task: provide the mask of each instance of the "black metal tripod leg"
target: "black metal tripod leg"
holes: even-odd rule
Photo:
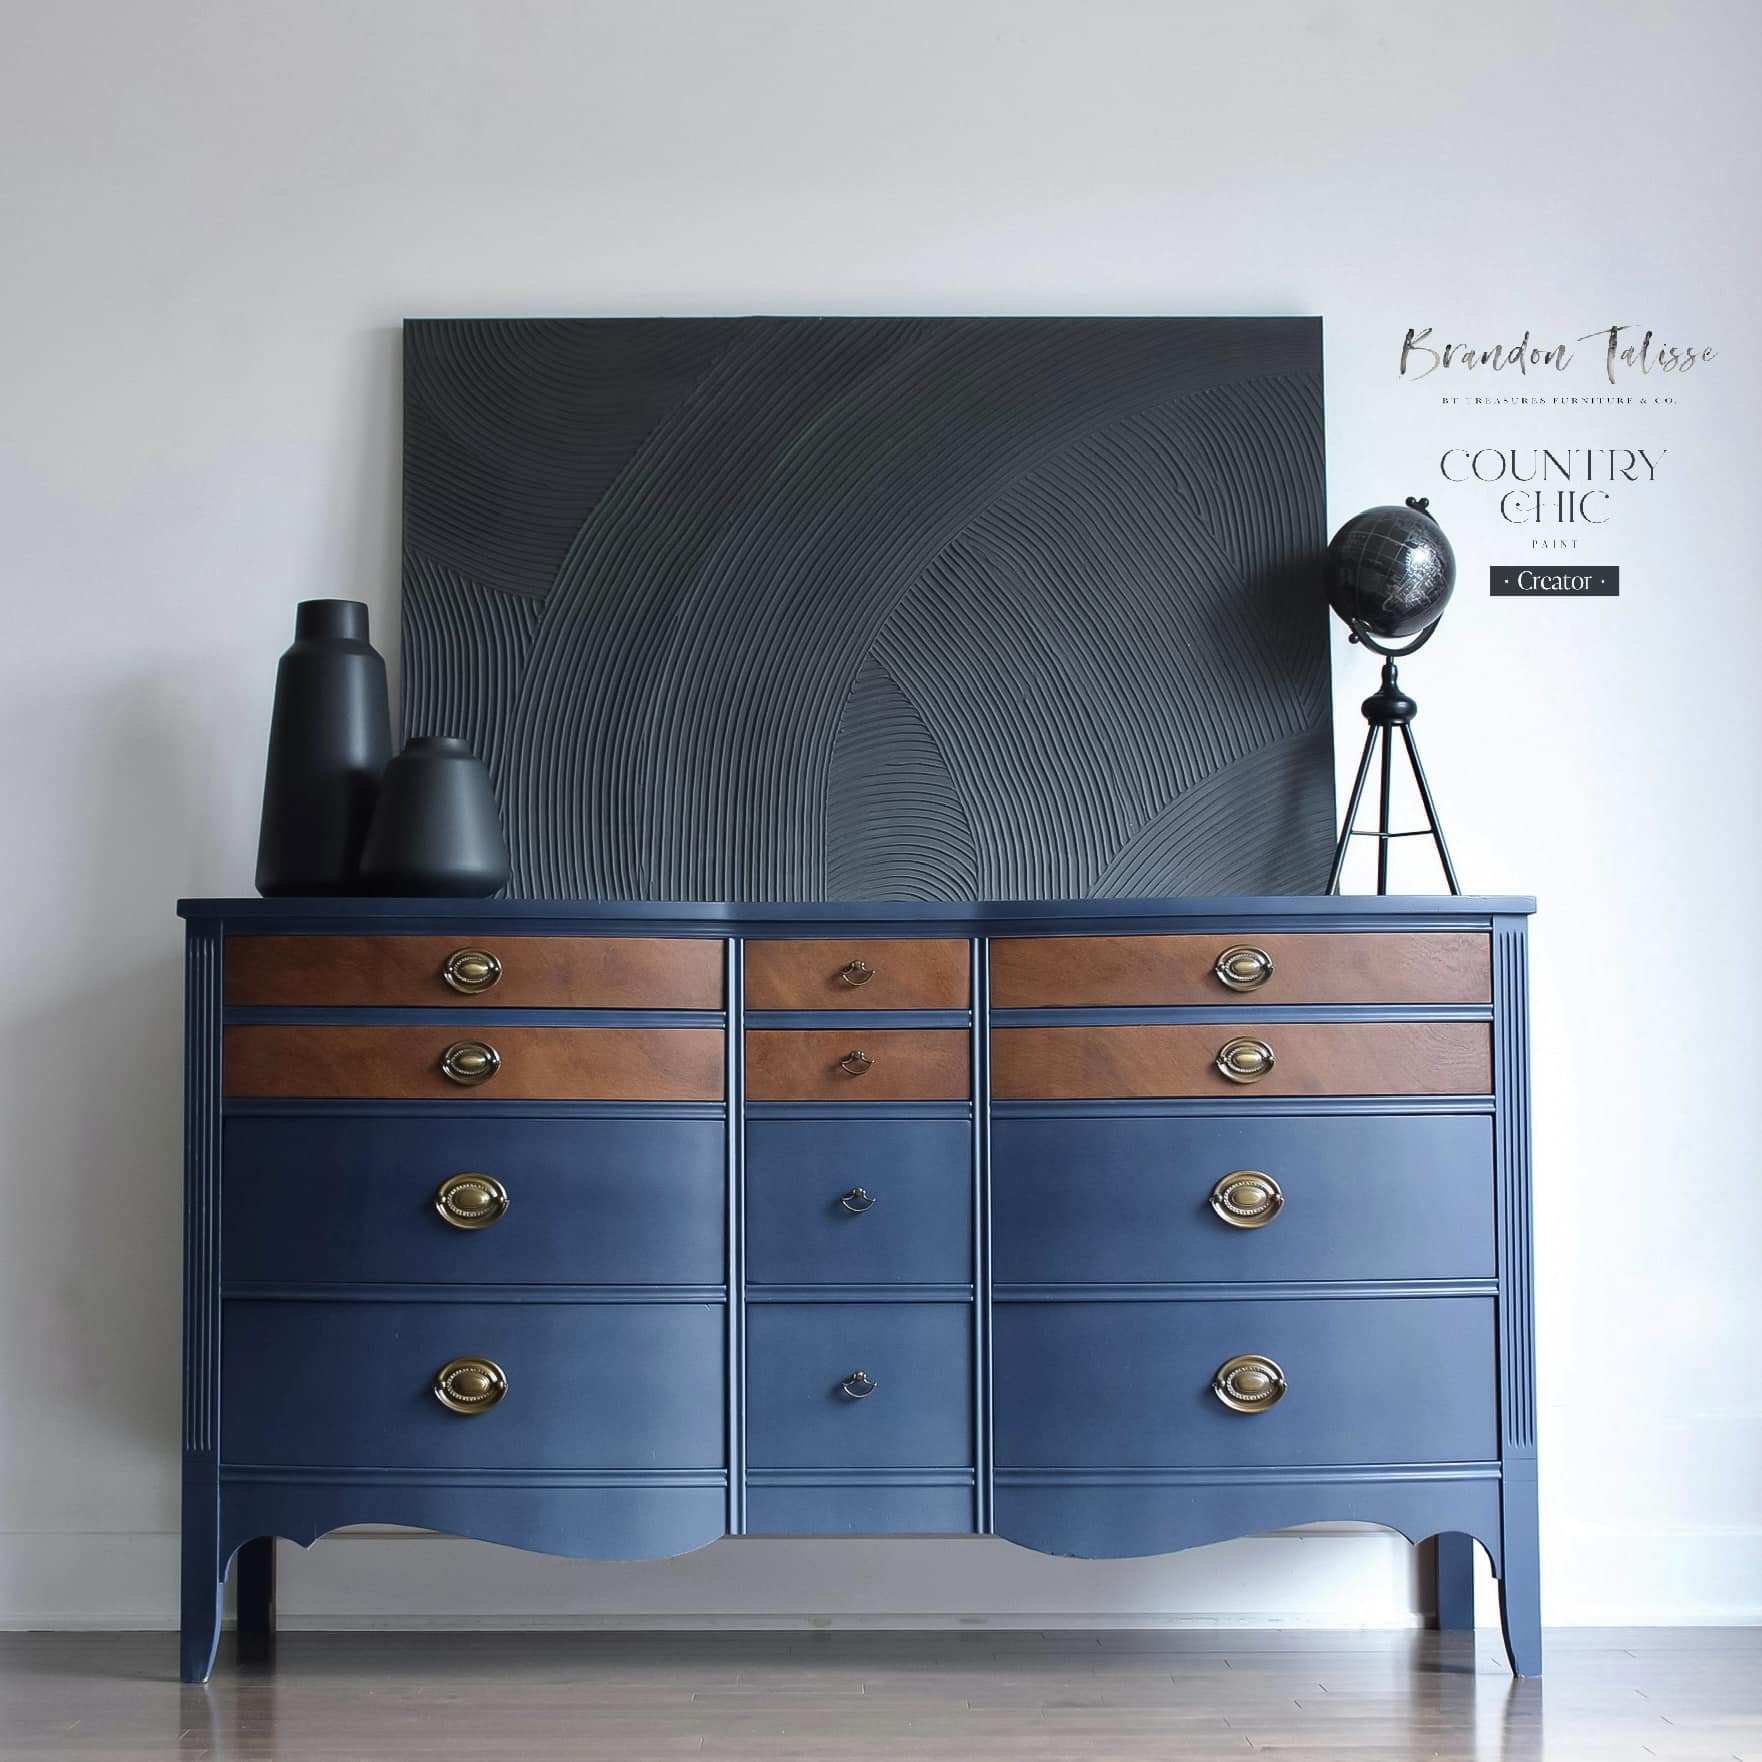
[[[1374,753],[1378,729],[1373,725],[1369,730],[1338,843],[1326,890],[1329,895],[1338,892],[1347,851]]]
[[[1445,841],[1428,783],[1410,726],[1403,724],[1401,730],[1429,826],[1452,895],[1460,895],[1461,891]]]
[[[1389,828],[1392,782],[1393,735],[1389,727],[1384,725],[1380,777],[1380,799],[1378,831],[1377,878],[1377,894],[1382,897],[1388,893]]]

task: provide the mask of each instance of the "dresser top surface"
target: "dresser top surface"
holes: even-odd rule
[[[178,901],[179,915],[193,922],[219,921],[242,931],[494,928],[532,933],[615,932],[639,927],[649,934],[813,933],[816,926],[832,931],[940,930],[946,934],[1139,933],[1227,927],[1233,924],[1399,928],[1470,928],[1487,926],[1492,918],[1533,915],[1536,901],[1526,896],[1218,896],[1163,899],[1099,899],[1043,901],[927,901],[672,902],[515,899],[276,898],[188,899]]]

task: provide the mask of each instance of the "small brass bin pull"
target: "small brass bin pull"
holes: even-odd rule
[[[1239,1037],[1229,1041],[1220,1049],[1214,1061],[1215,1069],[1228,1080],[1240,1084],[1252,1084],[1264,1078],[1274,1068],[1275,1056],[1272,1047],[1266,1042],[1248,1037]]]
[[[494,1077],[500,1065],[500,1055],[492,1045],[481,1041],[458,1041],[447,1047],[440,1058],[440,1072],[452,1082],[468,1087],[480,1085]]]
[[[507,1392],[508,1380],[501,1367],[487,1358],[467,1356],[452,1359],[436,1372],[432,1386],[435,1397],[448,1411],[467,1416],[479,1415],[500,1402]]]
[[[1250,1230],[1264,1227],[1276,1217],[1284,1204],[1282,1189],[1273,1177],[1257,1170],[1236,1170],[1221,1177],[1210,1192],[1209,1201],[1212,1210],[1220,1220],[1231,1227]]]
[[[852,1189],[841,1197],[840,1204],[848,1212],[860,1215],[873,1207],[876,1199],[859,1186]]]
[[[489,1227],[499,1220],[507,1210],[509,1200],[506,1188],[494,1178],[476,1172],[462,1172],[446,1178],[437,1189],[434,1202],[437,1213],[449,1225],[463,1231],[478,1231]]]
[[[859,1050],[853,1050],[845,1055],[839,1062],[839,1068],[852,1077],[858,1077],[867,1073],[873,1067],[873,1060],[865,1053]]]
[[[1230,1358],[1215,1372],[1211,1385],[1212,1391],[1225,1406],[1237,1412],[1251,1415],[1263,1412],[1277,1403],[1285,1394],[1287,1386],[1283,1371],[1275,1361],[1260,1354],[1245,1354]]]
[[[499,982],[502,976],[502,963],[493,953],[478,948],[463,948],[453,952],[443,965],[442,976],[446,984],[456,992],[469,995],[487,991]]]
[[[1273,961],[1266,951],[1253,945],[1239,944],[1224,949],[1214,963],[1213,972],[1221,984],[1232,991],[1243,992],[1255,990],[1267,983],[1273,972]]]
[[[855,1370],[838,1385],[843,1394],[853,1400],[864,1399],[873,1394],[878,1383],[863,1370]]]
[[[863,960],[859,958],[850,961],[841,969],[838,976],[844,984],[853,987],[861,987],[871,982],[875,975],[874,970]]]

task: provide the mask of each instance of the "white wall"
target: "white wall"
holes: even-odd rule
[[[1464,586],[1436,647],[1410,668],[1428,760],[1467,884],[1536,893],[1538,1231],[1546,1616],[1552,1621],[1762,1619],[1762,1398],[1746,1365],[1762,1321],[1752,1262],[1762,1211],[1755,1144],[1758,783],[1755,347],[1758,14],[1744,2],[1186,5],[1140,0],[750,0],[378,0],[378,4],[58,0],[0,21],[0,447],[6,954],[0,962],[0,1283],[6,1366],[0,1425],[0,1621],[165,1621],[173,1611],[177,1409],[179,895],[248,892],[270,684],[299,597],[361,595],[395,654],[399,318],[406,314],[821,312],[1323,313],[1327,321],[1332,512],[1429,489],[1462,551]],[[1249,1542],[1174,1560],[1083,1567],[986,1544],[727,1544],[675,1566],[597,1569],[423,1538],[336,1541],[289,1568],[288,1604],[309,1615],[822,1611],[1178,1614],[1381,1622],[1412,1614],[1412,1576],[1387,1540]],[[1605,530],[1623,597],[1571,605],[1489,600],[1485,566],[1524,559],[1484,495],[1438,491],[1441,446],[1477,441],[1670,445],[1670,470]],[[1453,413],[1394,371],[1407,324],[1491,343],[1524,328],[1572,337],[1615,321],[1721,349],[1661,410]],[[1372,670],[1342,644],[1337,659],[1344,748]]]

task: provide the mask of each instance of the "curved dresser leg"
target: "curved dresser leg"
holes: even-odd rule
[[[1502,1491],[1502,1534],[1500,1592],[1502,1629],[1513,1674],[1524,1678],[1542,1675],[1537,1486],[1532,1459],[1507,1463]]]
[[[221,1627],[225,1575],[218,1554],[218,1510],[213,1488],[186,1489],[183,1505],[180,1612],[180,1680],[186,1683],[206,1682],[212,1670]]]
[[[1475,1624],[1474,1591],[1474,1539],[1463,1532],[1442,1532],[1434,1539],[1436,1627],[1441,1631],[1473,1631]]]

